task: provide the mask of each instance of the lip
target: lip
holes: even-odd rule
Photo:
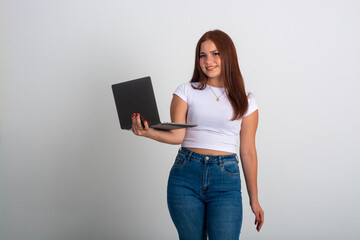
[[[207,71],[212,71],[218,67],[216,66],[210,66],[206,67]]]

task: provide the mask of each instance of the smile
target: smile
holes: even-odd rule
[[[206,67],[207,71],[212,71],[216,68],[218,67],[216,66],[208,66],[210,67]]]

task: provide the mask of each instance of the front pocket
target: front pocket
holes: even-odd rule
[[[225,161],[227,162],[223,162],[222,166],[222,170],[226,173],[230,175],[239,175],[240,173],[240,171],[239,166],[237,161]]]
[[[175,167],[181,167],[185,165],[186,160],[186,156],[184,154],[180,153],[178,153],[178,155],[176,157],[174,164]]]

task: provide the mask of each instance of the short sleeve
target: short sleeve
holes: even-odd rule
[[[246,117],[258,109],[258,107],[255,99],[252,93],[249,93],[248,96],[248,109],[243,116],[243,118]]]
[[[173,94],[177,95],[179,97],[186,102],[189,102],[187,101],[188,99],[188,89],[190,84],[188,83],[184,83],[182,84],[175,90]]]

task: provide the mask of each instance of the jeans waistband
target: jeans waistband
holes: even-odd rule
[[[203,162],[212,163],[216,163],[230,161],[234,161],[239,162],[238,158],[236,154],[224,155],[206,155],[197,153],[190,150],[184,147],[181,147],[178,152],[180,154],[181,154],[185,155],[187,160],[193,160]]]

